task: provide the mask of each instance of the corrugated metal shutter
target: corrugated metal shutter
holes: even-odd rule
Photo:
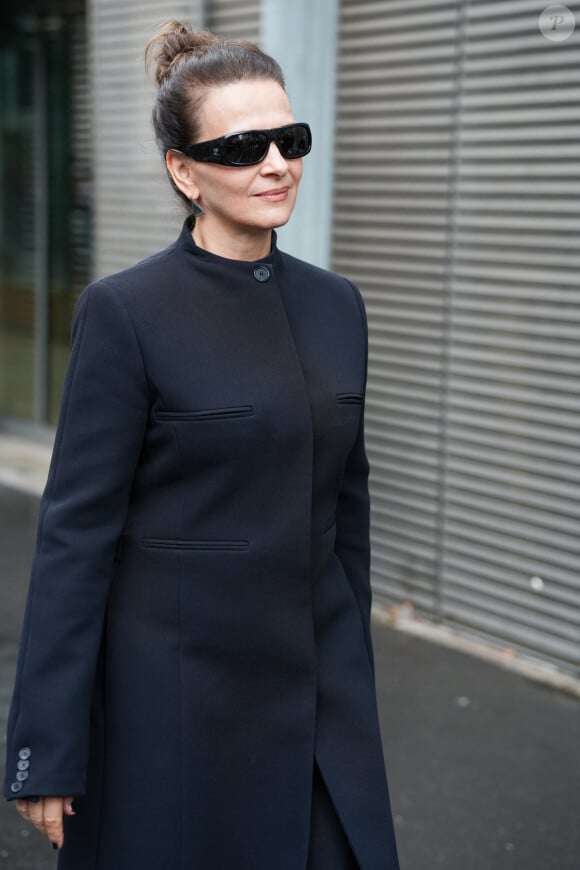
[[[92,260],[91,239],[93,175],[92,154],[93,121],[92,112],[92,98],[87,49],[86,19],[84,15],[78,15],[73,18],[71,26],[70,59],[71,75],[71,146],[74,210],[70,229],[71,239],[71,268],[73,285],[71,289],[73,294],[80,292],[86,283]]]
[[[343,3],[340,75],[335,247],[334,265],[360,282],[367,302],[371,330],[368,417],[369,452],[373,468],[373,574],[377,592],[391,601],[409,599],[426,612],[577,671],[580,667],[580,504],[580,341],[580,80],[578,32],[565,42],[550,43],[538,29],[539,7],[533,2]]]
[[[48,116],[47,120],[53,148],[53,166],[58,167],[47,180],[50,210],[47,214],[47,254],[45,267],[51,266],[50,291],[43,316],[47,319],[46,350],[37,355],[37,390],[42,390],[45,380],[48,395],[38,404],[47,415],[46,422],[54,424],[57,419],[70,342],[70,325],[73,308],[79,294],[89,281],[92,273],[92,214],[93,192],[92,139],[93,130],[92,93],[87,45],[87,29],[84,5],[68,2],[62,20],[57,17],[47,22],[49,56]],[[60,90],[56,89],[57,74],[60,79]],[[49,365],[44,357],[49,354]],[[42,280],[39,268],[39,286]],[[39,374],[44,370],[44,378]]]
[[[95,118],[94,147],[95,173],[95,274],[101,275],[123,268],[157,250],[175,238],[185,213],[167,181],[164,166],[156,146],[150,118],[154,97],[154,85],[146,78],[143,61],[144,46],[163,20],[174,18],[196,24],[201,21],[200,3],[192,0],[159,4],[153,0],[130,0],[120,3],[115,0],[93,0],[90,4],[90,31]]]
[[[449,198],[455,99],[455,50],[457,12],[455,3],[414,0],[363,3],[343,0],[340,21],[333,268],[356,280],[364,294],[369,321],[369,373],[366,415],[367,444],[371,463],[373,570],[375,589],[390,600],[410,599],[427,612],[436,607],[435,563],[437,558],[440,469],[441,411],[444,378],[442,352],[446,313],[445,279],[448,257]]]
[[[537,3],[496,1],[467,3],[460,33],[462,51],[458,72],[460,122],[454,184],[451,278],[451,320],[447,346],[445,523],[442,544],[443,616],[580,668],[580,64],[580,37],[554,44],[539,33]]]
[[[260,0],[239,0],[239,2],[232,2],[232,0],[209,0],[207,7],[207,27],[214,32],[220,33],[230,38],[243,39],[248,40],[256,44],[260,44]]]

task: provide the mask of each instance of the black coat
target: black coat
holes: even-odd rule
[[[344,279],[274,250],[262,264],[224,259],[195,247],[187,223],[174,245],[134,267],[89,286],[79,299],[73,322],[73,344],[48,482],[43,499],[8,734],[6,796],[77,795],[77,817],[65,819],[65,844],[58,867],[67,870],[304,870],[308,845],[312,767],[315,754],[339,815],[362,870],[393,870],[397,863],[375,699],[370,631],[368,466],[364,447],[363,416],[366,369],[366,322],[360,293]]]

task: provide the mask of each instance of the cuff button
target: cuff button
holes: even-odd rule
[[[25,760],[29,759],[32,753],[30,748],[28,747],[24,747],[19,750],[19,751],[18,755],[21,760]]]
[[[24,782],[29,776],[29,772],[25,770],[23,771],[19,770],[16,775],[16,780],[19,782]]]
[[[27,760],[19,760],[17,764],[17,769],[20,771],[24,771],[28,769],[31,763]]]
[[[12,792],[16,793],[20,792],[23,787],[23,783],[17,781],[12,783],[10,787]]]

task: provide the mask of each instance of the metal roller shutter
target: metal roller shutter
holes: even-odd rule
[[[87,47],[86,21],[84,15],[75,17],[72,23],[70,64],[72,88],[71,99],[71,154],[74,176],[76,209],[70,230],[73,287],[71,288],[74,295],[80,292],[87,282],[92,257],[91,244],[91,200],[93,167],[92,162],[92,146],[93,124],[90,80]]]
[[[156,146],[151,120],[155,88],[145,75],[143,53],[147,41],[165,19],[185,20],[195,26],[202,20],[198,2],[164,2],[162,10],[155,0],[128,0],[122,4],[114,0],[92,0],[89,7],[95,119],[94,142],[95,188],[95,274],[102,275],[121,269],[159,249],[174,239],[183,220],[185,213],[167,180],[161,157]]]
[[[248,40],[256,44],[260,44],[260,0],[246,0],[233,3],[229,0],[209,0],[207,11],[207,28],[230,38],[243,39]]]
[[[447,305],[445,285],[455,93],[454,45],[458,13],[454,3],[413,0],[363,3],[343,0],[340,21],[333,249],[333,268],[357,281],[364,295],[369,319],[369,373],[366,412],[367,445],[371,463],[373,575],[376,591],[392,601],[410,600],[427,612],[435,610],[437,595],[435,574],[439,529],[441,410],[444,382],[442,351]]]
[[[452,313],[447,345],[445,520],[442,543],[443,617],[492,634],[580,670],[580,75],[578,33],[565,42],[553,43],[539,33],[537,3],[495,1],[466,4],[460,35],[462,48],[457,79],[461,105],[454,184],[451,279]]]
[[[334,266],[359,281],[367,302],[371,336],[367,419],[373,495],[373,576],[377,593],[390,601],[410,600],[426,613],[547,659],[577,674],[580,668],[580,509],[578,501],[580,474],[580,80],[578,32],[565,42],[552,43],[539,32],[536,3],[496,0],[466,3],[343,3],[339,99]]]

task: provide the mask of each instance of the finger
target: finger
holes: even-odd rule
[[[29,809],[29,804],[27,800],[22,800],[18,799],[20,800],[16,800],[16,807],[21,816],[25,819],[30,822]]]
[[[63,832],[63,823],[64,799],[59,797],[49,798],[44,798],[44,827],[46,835],[53,845],[61,849],[64,841]]]
[[[34,826],[38,830],[45,836],[46,833],[44,826],[44,798],[41,797],[40,801],[28,805],[28,819]]]
[[[72,816],[76,814],[76,811],[74,803],[74,797],[67,797],[64,802],[64,811],[66,815]]]

